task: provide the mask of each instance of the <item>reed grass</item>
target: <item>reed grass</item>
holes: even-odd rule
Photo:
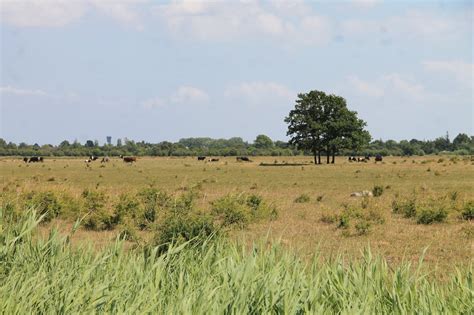
[[[472,314],[474,297],[472,265],[458,269],[444,281],[437,280],[422,271],[421,262],[415,270],[409,263],[403,263],[392,269],[382,257],[373,255],[369,249],[365,249],[362,259],[345,260],[341,257],[322,259],[316,253],[310,260],[302,259],[279,244],[256,243],[251,246],[221,238],[209,238],[202,242],[189,242],[176,246],[170,246],[166,252],[160,255],[159,247],[141,247],[125,251],[123,241],[117,239],[110,247],[98,250],[86,245],[72,246],[70,235],[62,236],[53,230],[44,240],[35,234],[39,221],[34,212],[28,211],[18,220],[11,220],[0,208],[0,309],[6,314],[140,313],[181,314],[348,314],[404,314],[408,313],[429,314],[441,313]],[[76,224],[71,233],[80,225]]]

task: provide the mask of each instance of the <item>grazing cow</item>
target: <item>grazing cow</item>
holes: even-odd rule
[[[28,161],[28,163],[34,162],[33,163],[39,162],[43,162],[43,158],[41,157],[30,157]]]
[[[370,191],[365,190],[360,192],[355,192],[351,193],[350,197],[373,197],[373,193]]]
[[[109,162],[109,158],[107,157],[103,157],[101,161],[101,163],[105,163]]]
[[[121,156],[121,157],[125,163],[131,163],[136,162],[137,158],[136,160],[136,157],[128,156]]]
[[[244,156],[243,156],[236,157],[236,160],[239,161],[251,162],[251,161],[248,157]]]
[[[375,156],[375,162],[382,162],[383,160],[383,159],[382,155],[378,154]]]
[[[98,159],[100,157],[91,155],[89,158],[89,160],[94,161]]]
[[[366,161],[369,161],[370,160],[370,156],[368,155],[366,155],[365,158]]]
[[[24,157],[23,160],[26,164],[28,162],[28,158],[26,157]]]
[[[203,161],[207,158],[204,156],[199,156],[197,157],[198,161]]]
[[[219,158],[212,158],[207,161],[209,162],[218,162],[219,160]]]

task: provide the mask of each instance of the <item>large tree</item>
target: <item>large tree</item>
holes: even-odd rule
[[[357,113],[348,109],[345,99],[339,96],[333,95],[328,95],[320,91],[311,91],[308,93],[299,94],[294,109],[290,111],[289,116],[285,118],[285,122],[288,123],[288,130],[287,135],[291,137],[289,143],[295,145],[300,149],[306,150],[312,152],[315,164],[321,164],[321,155],[323,151],[327,156],[327,163],[334,163],[336,154],[343,149],[349,149],[356,150],[370,142],[370,134],[364,128],[367,124],[357,117]],[[329,160],[332,155],[332,161]]]

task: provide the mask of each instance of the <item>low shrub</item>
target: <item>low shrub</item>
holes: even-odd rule
[[[394,200],[392,203],[392,211],[397,214],[402,214],[405,218],[409,218],[414,217],[417,215],[417,208],[416,201],[413,197],[412,199],[402,200]]]
[[[140,206],[138,201],[135,197],[128,194],[120,194],[119,199],[115,205],[114,210],[113,216],[111,218],[111,222],[113,226],[123,223],[126,217],[130,218],[132,221],[136,221],[139,215],[139,206]]]
[[[310,197],[306,194],[303,193],[294,200],[295,203],[308,203],[310,201]]]
[[[448,214],[447,210],[443,207],[439,205],[430,205],[428,206],[421,207],[421,208],[417,217],[417,223],[420,224],[428,224],[444,222],[447,218]]]
[[[350,216],[348,214],[344,214],[339,216],[338,224],[337,228],[348,229],[350,226]]]
[[[153,223],[157,220],[158,213],[160,210],[163,212],[170,207],[172,202],[172,198],[166,193],[158,190],[154,188],[145,188],[137,193],[137,196],[140,201],[142,209],[141,212],[142,216],[140,221],[139,219],[139,225],[142,229],[146,227],[151,223]]]
[[[373,196],[376,197],[380,197],[382,195],[384,191],[384,187],[379,185],[375,185],[372,190]]]
[[[461,215],[462,219],[467,220],[473,220],[474,218],[474,201],[470,201],[466,203],[465,202]]]
[[[200,243],[207,239],[212,235],[218,234],[218,229],[213,222],[212,217],[201,214],[189,214],[185,215],[173,215],[169,216],[165,219],[157,226],[157,230],[152,241],[154,246],[161,246],[161,250],[162,252],[167,250],[171,244],[179,244],[188,241],[192,241],[196,243]]]
[[[48,222],[57,217],[58,217],[61,212],[61,205],[55,193],[51,191],[47,191],[45,192],[31,192],[26,195],[27,203],[26,201],[28,207],[35,208],[39,215],[44,215],[43,222]]]
[[[112,219],[105,209],[107,199],[104,193],[100,191],[94,190],[85,189],[82,194],[84,201],[84,207],[87,214],[83,221],[83,224],[86,229],[95,230],[101,230],[112,229],[114,225],[112,222]]]
[[[369,221],[365,220],[361,220],[355,224],[355,228],[357,232],[358,235],[367,235],[369,232],[371,227],[371,223]]]
[[[261,219],[269,218],[270,219],[275,219],[278,214],[276,207],[263,201],[262,197],[255,195],[248,195],[242,194],[236,195],[230,194],[213,201],[211,204],[212,213],[223,227],[232,226],[237,226],[241,228],[245,227],[249,223]]]

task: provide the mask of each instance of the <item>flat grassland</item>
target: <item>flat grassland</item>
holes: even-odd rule
[[[192,187],[199,187],[198,208],[207,211],[212,201],[227,194],[249,193],[259,195],[278,208],[278,217],[274,220],[263,220],[252,224],[246,228],[232,230],[232,237],[243,237],[247,240],[258,240],[266,237],[279,239],[283,245],[308,256],[318,249],[325,256],[340,254],[358,258],[365,247],[370,246],[372,252],[384,256],[390,264],[405,260],[416,262],[426,247],[425,264],[440,274],[458,265],[472,264],[474,249],[473,237],[474,229],[472,221],[460,219],[460,210],[466,202],[474,200],[474,166],[469,158],[442,156],[427,156],[423,157],[386,157],[383,163],[351,163],[341,156],[334,165],[313,165],[310,157],[254,157],[251,162],[238,162],[232,157],[221,157],[218,162],[205,162],[189,157],[183,158],[173,157],[161,158],[141,157],[133,166],[113,157],[108,163],[92,162],[88,167],[83,159],[55,158],[46,158],[44,163],[25,164],[18,158],[0,158],[1,197],[23,194],[32,191],[55,191],[79,198],[85,188],[102,190],[113,202],[121,193],[134,193],[146,187],[153,187],[171,194],[178,194]],[[418,224],[416,219],[393,213],[392,201],[410,199],[442,203],[448,210],[448,218],[442,223]],[[369,215],[377,216],[377,222],[356,227],[354,220],[345,227],[341,225],[338,215],[352,208],[370,209]],[[114,237],[114,231],[95,232],[82,229],[75,234],[76,240],[91,240],[98,244],[109,243]],[[383,190],[382,196],[365,198],[351,197],[351,193],[371,189],[379,185]],[[64,229],[70,228],[74,219],[55,219],[52,223]],[[261,162],[279,166],[260,166]],[[147,239],[149,232],[142,232],[141,236]],[[285,163],[302,165],[284,166]]]

